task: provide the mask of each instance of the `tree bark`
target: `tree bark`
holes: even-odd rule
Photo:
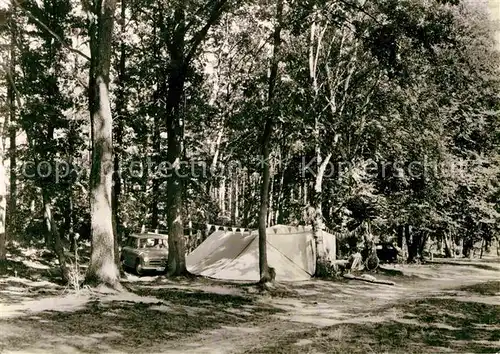
[[[263,162],[262,178],[261,193],[260,197],[261,197],[259,217],[259,224],[258,228],[259,232],[259,259],[260,281],[262,283],[272,281],[267,258],[267,241],[266,230],[267,226],[266,224],[269,194],[270,174],[270,168],[269,163],[271,134],[273,126],[271,118],[268,118],[264,130],[262,154]]]
[[[269,175],[270,173],[269,180],[270,178],[269,193],[268,207],[267,216],[267,224],[268,226],[272,226],[274,225],[273,221],[274,207],[274,199],[273,201],[274,193],[274,173],[272,168],[270,168]]]
[[[280,166],[279,177],[280,175],[279,184],[278,195],[277,199],[276,218],[276,223],[279,224],[284,224],[284,220],[285,188],[284,182],[285,178],[285,173],[287,169],[287,164],[283,162]],[[288,157],[284,160],[288,160]],[[292,186],[292,190],[293,192],[293,188]]]
[[[408,251],[408,255],[407,262],[410,263],[416,261],[419,256],[419,252],[421,244],[422,235],[420,230],[412,230],[411,232],[407,232],[406,236],[406,240]],[[407,226],[407,231],[409,231],[409,229]]]
[[[96,42],[90,44],[95,46],[91,52],[94,61],[91,65],[91,71],[95,76],[90,78],[91,90],[89,99],[90,103],[92,142],[92,161],[90,181],[91,247],[91,255],[89,267],[86,276],[86,282],[93,284],[104,284],[115,288],[119,288],[119,273],[115,260],[115,242],[113,228],[113,217],[111,205],[112,193],[113,156],[112,149],[112,120],[109,96],[109,75],[111,60],[111,51],[112,37],[116,0],[103,0],[96,8],[97,16],[97,35]]]
[[[5,223],[6,219],[6,186],[7,178],[4,163],[5,139],[3,133],[1,138],[0,153],[0,260],[6,260],[6,227]],[[6,118],[2,126],[2,134],[4,130],[5,126]]]
[[[10,32],[10,44],[9,71],[6,75],[10,76],[7,81],[7,97],[9,108],[9,117],[4,128],[4,132],[9,131],[9,147],[10,169],[10,193],[6,206],[4,223],[5,228],[1,243],[7,243],[8,238],[12,239],[15,229],[15,224],[17,189],[16,160],[17,151],[16,146],[16,138],[17,130],[15,125],[16,119],[16,91],[15,86],[16,74],[15,70],[16,64],[16,48],[17,36],[16,19],[15,15],[16,11],[13,1],[11,5]]]
[[[303,196],[303,204],[305,205],[309,204],[308,193],[308,183],[307,179],[304,179],[303,184],[302,192]]]
[[[153,94],[153,103],[157,109],[154,113],[153,132],[153,176],[151,200],[151,228],[155,229],[159,228],[159,214],[160,186],[161,182],[158,170],[159,165],[161,162],[161,131],[162,111],[163,105],[161,99],[166,93],[164,70],[161,66],[157,72],[157,88]],[[154,50],[153,56],[158,63],[160,60],[159,49],[156,43],[157,37],[157,30],[158,22],[164,21],[163,16],[163,11],[160,7],[159,12],[159,19],[154,18],[153,29],[153,39],[154,43],[153,52]]]
[[[404,230],[404,226],[400,225],[398,225],[397,228],[397,246],[401,249],[403,248],[403,244]]]
[[[159,228],[159,207],[158,207],[160,195],[160,177],[157,173],[153,172],[152,190],[151,199],[151,228],[155,229]],[[154,169],[153,171],[157,169],[161,161],[160,156],[161,152],[160,135],[160,118],[158,114],[156,114],[154,120],[153,147],[153,157]]]
[[[316,269],[315,276],[319,277],[328,276],[322,233],[321,231],[324,227],[323,223],[322,202],[322,191],[323,179],[326,168],[333,154],[329,153],[323,161],[321,153],[320,114],[316,114],[314,124],[315,156],[316,154],[317,171],[312,198],[311,197],[312,213],[311,218],[313,236],[315,241],[316,249]],[[317,74],[318,62],[322,46],[323,37],[326,31],[327,27],[321,29],[315,18],[311,25],[310,31],[309,54],[309,68],[310,80],[314,95],[311,110],[315,110],[319,96],[318,73]]]
[[[42,189],[42,194],[44,213],[44,217],[46,229],[46,233],[50,235],[46,238],[51,240],[50,249],[53,249],[58,259],[62,277],[63,282],[66,283],[70,280],[70,274],[66,264],[64,250],[58,228],[53,218],[52,209],[52,202],[45,189]]]
[[[236,173],[235,178],[234,202],[234,212],[232,216],[232,222],[235,226],[238,222],[239,218],[240,192],[239,187],[240,189],[240,182],[239,177],[240,179],[240,173]]]
[[[68,213],[67,217],[68,223],[68,232],[69,236],[68,239],[70,243],[70,251],[73,252],[77,249],[77,241],[75,237],[74,222],[74,203],[73,199],[74,199],[72,188],[70,185],[70,187],[68,199]]]
[[[166,117],[168,149],[166,154],[170,169],[167,181],[167,220],[169,237],[168,274],[174,276],[189,274],[186,268],[183,220],[182,212],[184,191],[183,181],[180,175],[181,160],[185,156],[184,143],[184,126],[183,113],[181,109],[181,104],[187,72],[189,65],[200,45],[204,40],[211,26],[217,22],[224,10],[227,0],[220,0],[214,4],[205,25],[194,35],[191,41],[191,46],[186,47],[186,25],[184,3],[178,3],[174,11],[175,30],[171,34],[163,28],[163,36],[168,36],[166,43],[170,52],[170,60],[168,72],[168,91],[166,101]]]
[[[229,213],[229,217],[231,225],[234,225],[234,203],[233,205],[234,199],[234,188],[233,190],[234,181],[231,177],[229,183],[228,203]]]
[[[74,205],[73,180],[71,180],[68,189],[67,193],[68,193],[67,199],[65,220],[65,224],[63,232],[66,232],[68,236],[69,246],[70,252],[74,252],[77,248],[75,236],[74,223]],[[75,150],[74,137],[77,132],[73,128],[72,124],[71,122],[68,134],[68,143],[69,147],[67,156],[69,165],[72,169],[74,167],[74,163],[73,158],[75,154]],[[73,178],[73,175],[69,176]]]
[[[183,195],[183,182],[180,176],[181,159],[184,155],[183,132],[183,119],[181,116],[181,101],[183,93],[187,68],[185,60],[185,18],[183,6],[179,5],[175,10],[174,17],[176,28],[170,46],[173,49],[171,53],[171,60],[169,68],[168,89],[166,104],[166,119],[168,144],[167,157],[168,162],[171,169],[167,179],[167,216],[168,232],[169,236],[168,241],[169,248],[168,259],[168,273],[172,276],[177,276],[187,274],[185,254],[184,230],[182,217]]]
[[[211,164],[208,171],[207,191],[207,195],[211,196],[211,193],[213,188],[217,166],[219,159],[220,152],[221,148],[221,144],[224,132],[224,121],[222,121],[219,127],[217,138],[215,144],[215,149]]]
[[[280,54],[281,34],[283,11],[283,0],[277,0],[276,18],[277,22],[274,32],[273,39],[273,54],[270,71],[269,81],[268,100],[267,104],[268,112],[264,129],[262,144],[262,174],[261,197],[259,217],[259,259],[260,283],[266,283],[273,280],[272,273],[268,264],[267,253],[266,221],[269,201],[270,169],[270,156],[272,132],[274,124],[274,119],[272,111],[275,103],[275,89],[278,73],[278,67]]]
[[[322,209],[322,187],[324,174],[327,166],[333,154],[329,152],[324,161],[321,162],[318,168],[315,184],[313,201],[314,215],[312,222],[312,231],[316,246],[316,267],[315,276],[319,277],[328,276],[327,269],[327,264],[322,232],[324,228]]]
[[[419,241],[418,248],[418,256],[419,256],[421,260],[424,260],[425,259],[424,255],[425,247],[429,239],[429,235],[427,231],[423,232],[421,232],[418,241]],[[432,254],[432,249],[431,252]]]
[[[120,45],[120,52],[118,72],[118,88],[116,108],[117,114],[117,123],[114,128],[115,147],[114,156],[114,172],[113,176],[114,182],[113,187],[112,202],[114,233],[115,262],[120,270],[121,267],[119,249],[121,243],[122,233],[122,228],[120,214],[120,196],[122,192],[122,186],[120,164],[121,154],[123,150],[123,137],[124,123],[126,108],[125,77],[126,73],[126,53],[124,40],[125,36],[126,10],[126,1],[122,0],[120,9],[121,33],[122,37]]]
[[[250,209],[249,204],[251,203],[252,197],[252,186],[251,179],[249,171],[245,170],[244,172],[243,181],[242,192],[243,202],[242,221],[244,226],[247,226],[249,222],[249,213]]]
[[[225,215],[226,211],[226,177],[222,177],[222,179],[219,188],[219,204],[220,210],[222,215]]]

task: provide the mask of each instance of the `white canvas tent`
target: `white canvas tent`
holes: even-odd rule
[[[187,256],[187,268],[191,273],[213,278],[226,280],[259,281],[258,244],[258,231],[246,232],[240,232],[219,230],[213,233],[197,248]],[[315,244],[312,234],[311,227],[295,227],[283,225],[277,225],[266,229],[268,264],[276,269],[276,281],[297,281],[309,279],[315,273]],[[335,238],[332,234],[322,231],[326,256],[331,260],[335,260]]]

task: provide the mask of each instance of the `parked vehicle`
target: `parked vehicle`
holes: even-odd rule
[[[380,261],[386,263],[390,263],[397,262],[398,256],[398,250],[390,243],[380,243],[376,245],[377,258],[378,257]]]
[[[120,258],[124,269],[131,269],[135,270],[136,274],[141,275],[146,271],[163,271],[166,269],[168,253],[168,240],[167,235],[145,233],[143,234],[133,234],[128,237],[123,248],[122,249]]]

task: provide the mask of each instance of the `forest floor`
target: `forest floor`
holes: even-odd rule
[[[228,283],[199,278],[173,280],[162,277],[128,275],[123,283],[127,291],[119,293],[83,289],[78,292],[64,288],[53,280],[56,273],[55,266],[34,250],[0,265],[0,352],[5,353],[385,353],[500,353],[500,258],[492,258],[472,261],[441,260],[425,265],[384,266],[385,271],[375,274],[376,278],[396,281],[395,286],[343,280],[334,282],[313,280],[305,282],[278,284],[275,289],[263,294],[254,285]]]

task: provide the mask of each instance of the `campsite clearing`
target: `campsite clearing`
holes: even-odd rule
[[[0,284],[0,351],[7,353],[50,353],[54,352],[77,353],[129,353],[290,353],[415,352],[416,348],[421,352],[495,352],[500,350],[500,268],[497,263],[436,264],[419,266],[395,266],[403,275],[392,276],[377,274],[377,278],[396,280],[396,286],[380,285],[354,281],[333,282],[312,280],[278,284],[272,293],[261,294],[255,286],[204,279],[171,281],[165,278],[130,276],[124,284],[129,291],[124,293],[95,293],[84,290],[79,293],[66,293],[57,284],[14,277],[2,278]]]

